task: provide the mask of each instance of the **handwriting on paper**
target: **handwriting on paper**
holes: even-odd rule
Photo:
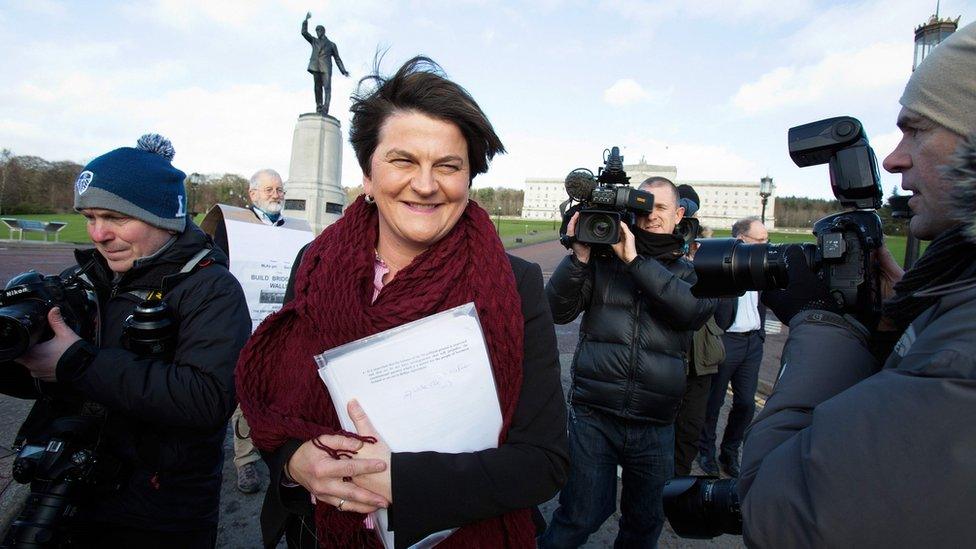
[[[421,354],[403,358],[368,369],[365,372],[371,385],[392,379],[422,371],[431,364],[468,351],[469,347],[467,341],[461,341],[430,350]]]

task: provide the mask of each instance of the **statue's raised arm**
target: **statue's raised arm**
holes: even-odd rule
[[[314,45],[314,38],[308,31],[308,22],[311,17],[311,13],[307,12],[306,16],[302,24],[301,31],[303,36],[309,43]]]

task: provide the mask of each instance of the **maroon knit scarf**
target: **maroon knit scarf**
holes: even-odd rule
[[[378,224],[378,212],[360,197],[347,209],[343,217],[320,234],[307,249],[296,277],[294,300],[261,324],[240,354],[236,372],[238,396],[255,444],[263,450],[274,450],[290,439],[308,440],[323,434],[343,433],[331,398],[318,374],[312,357],[326,350],[472,301],[476,304],[491,361],[504,420],[499,442],[504,442],[515,411],[522,382],[523,328],[520,301],[511,267],[487,213],[474,202],[469,203],[455,227],[443,239],[417,257],[383,288],[375,303],[371,303]],[[534,547],[534,529],[528,509],[461,527],[439,547]],[[380,547],[376,534],[362,528],[363,515],[337,511],[333,506],[318,502],[315,512],[318,538],[322,547]]]

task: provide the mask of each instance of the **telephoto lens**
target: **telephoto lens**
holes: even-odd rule
[[[694,265],[698,281],[691,290],[696,297],[728,297],[741,296],[744,292],[787,287],[788,279],[786,252],[789,246],[800,246],[811,269],[817,265],[817,246],[813,244],[747,244],[735,238],[709,238],[697,240],[699,247],[694,258]]]
[[[663,493],[664,512],[674,532],[682,538],[708,539],[724,534],[742,535],[742,519],[736,479],[727,479],[719,480],[714,477],[696,476],[674,477],[666,483]]]

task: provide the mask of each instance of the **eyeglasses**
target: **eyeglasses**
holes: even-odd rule
[[[745,243],[750,244],[764,244],[769,243],[769,238],[761,239],[757,238],[744,234],[742,239]]]
[[[271,188],[267,189],[260,189],[261,193],[267,196],[274,196],[279,194],[282,196],[286,196],[286,190],[279,188]]]

